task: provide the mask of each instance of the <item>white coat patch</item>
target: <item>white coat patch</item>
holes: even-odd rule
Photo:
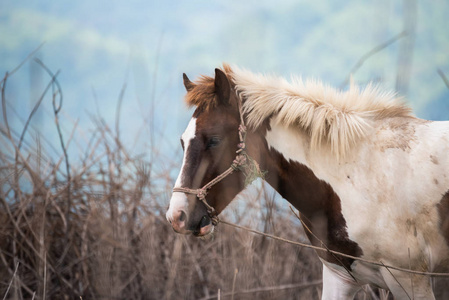
[[[184,168],[186,160],[186,156],[189,149],[190,141],[195,138],[196,128],[196,118],[192,118],[189,123],[185,131],[182,135],[181,138],[183,142],[184,146],[184,153],[182,165],[181,170],[175,183],[175,187],[182,187],[184,175]],[[188,201],[187,197],[184,193],[178,192],[173,192],[170,202],[168,212],[167,210],[166,217],[169,222],[174,218],[172,216],[174,212],[181,210],[187,211],[188,205]]]

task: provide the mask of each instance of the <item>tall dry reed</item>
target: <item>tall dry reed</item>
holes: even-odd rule
[[[3,122],[1,126],[0,173],[0,296],[6,299],[118,299],[229,299],[277,298],[294,299],[301,295],[316,299],[320,292],[320,266],[313,253],[220,225],[214,238],[207,241],[175,234],[164,217],[170,193],[172,168],[176,163],[171,162],[165,172],[155,171],[152,162],[130,155],[131,151],[121,143],[119,134],[99,116],[93,117],[90,141],[79,153],[80,160],[70,156],[68,146],[76,132],[76,127],[68,134],[61,129],[61,124],[68,122],[63,116],[62,89],[57,80],[58,72],[53,73],[41,61],[35,60],[49,75],[50,81],[19,132],[9,125],[13,117],[6,94],[8,81],[15,71],[6,74],[1,82]],[[42,102],[51,99],[59,141],[50,147],[43,134],[31,128],[32,119]],[[264,211],[258,222],[259,226],[274,229],[272,214],[277,209],[273,200],[256,207],[247,206],[244,216],[251,211]],[[291,238],[301,238],[297,224],[289,221],[276,224],[276,230]],[[241,208],[230,213],[232,218],[243,220]],[[49,147],[59,148],[60,156],[50,155]]]
[[[130,155],[131,151],[120,141],[119,130],[114,130],[99,117],[92,117],[92,129],[89,143],[79,153],[76,163],[67,150],[74,133],[64,134],[60,124],[68,121],[61,117],[62,105],[62,91],[56,76],[41,61],[35,61],[44,68],[51,78],[46,89],[32,111],[21,133],[8,126],[11,117],[5,91],[8,86],[8,80],[15,70],[4,77],[1,83],[3,121],[1,125],[0,176],[0,297],[6,299],[319,299],[321,294],[321,265],[315,254],[311,251],[221,225],[212,239],[204,241],[193,237],[176,235],[164,217],[170,194],[174,162],[169,162],[163,172],[156,170],[152,162]],[[241,224],[255,226],[269,232],[294,240],[305,240],[305,235],[296,219],[290,217],[262,184],[240,200],[239,206],[231,206],[225,216]],[[49,146],[43,134],[29,128],[30,121],[48,92],[52,101],[55,124],[59,139],[58,145]],[[358,299],[388,299],[388,294],[367,287],[358,294]],[[61,156],[50,155],[48,147],[59,147]],[[114,127],[118,128],[118,117]],[[152,155],[156,161],[158,153]]]

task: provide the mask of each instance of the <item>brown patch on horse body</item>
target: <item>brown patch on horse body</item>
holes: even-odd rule
[[[437,209],[439,214],[440,220],[439,224],[440,230],[445,239],[445,240],[449,247],[449,191],[445,193],[445,194],[437,205]]]
[[[340,199],[331,186],[325,182],[318,179],[308,167],[297,162],[286,160],[283,155],[274,149],[270,149],[267,162],[265,166],[268,171],[265,179],[286,199],[296,208],[300,211],[303,222],[309,227],[313,234],[305,230],[308,237],[313,245],[323,247],[322,242],[330,249],[358,257],[364,253],[357,243],[349,239],[346,222],[342,212]],[[338,257],[330,253],[321,251],[317,251],[318,255],[323,259],[329,262],[349,268],[353,261],[353,259]]]

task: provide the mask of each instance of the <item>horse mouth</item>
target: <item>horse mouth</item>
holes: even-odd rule
[[[213,233],[214,229],[214,227],[211,221],[210,217],[206,216],[203,216],[195,231],[192,234],[198,237],[204,237],[209,235]]]

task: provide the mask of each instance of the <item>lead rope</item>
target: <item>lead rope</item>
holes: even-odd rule
[[[172,192],[180,192],[188,194],[192,194],[196,195],[199,200],[206,206],[207,211],[212,223],[214,226],[218,225],[219,221],[218,215],[216,211],[212,206],[207,203],[206,197],[209,189],[216,184],[222,180],[236,171],[239,171],[245,165],[247,161],[246,148],[246,143],[245,145],[247,129],[244,122],[241,101],[238,101],[238,105],[240,117],[240,124],[238,129],[239,133],[239,140],[238,148],[236,152],[236,157],[230,167],[222,173],[209,182],[201,188],[197,189],[192,189],[184,187],[174,187]]]

